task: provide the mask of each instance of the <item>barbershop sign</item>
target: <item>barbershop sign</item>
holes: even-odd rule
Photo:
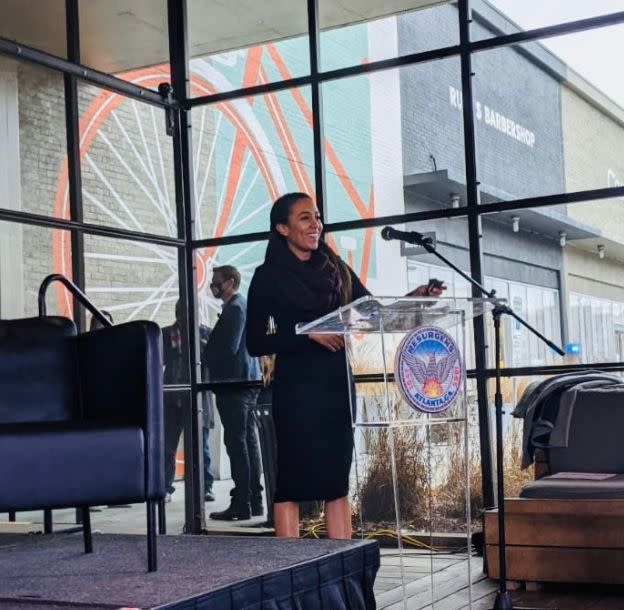
[[[485,122],[485,124],[532,149],[535,145],[536,137],[535,132],[525,127],[513,119],[477,100],[475,103],[475,115],[478,121]],[[460,110],[463,108],[462,92],[453,86],[449,86],[449,101],[451,106]]]

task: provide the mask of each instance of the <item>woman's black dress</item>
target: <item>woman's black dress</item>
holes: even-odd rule
[[[334,353],[307,337],[295,335],[295,324],[302,322],[309,322],[327,313],[333,308],[316,311],[298,306],[288,289],[288,274],[282,268],[265,263],[256,270],[249,289],[247,321],[247,344],[249,352],[255,356],[276,354],[273,396],[273,410],[277,442],[277,482],[274,502],[320,500],[333,500],[347,495],[353,448],[353,431],[350,410],[348,380],[344,349]],[[369,294],[352,270],[352,300]],[[270,315],[275,320],[276,334],[267,334],[267,323]]]

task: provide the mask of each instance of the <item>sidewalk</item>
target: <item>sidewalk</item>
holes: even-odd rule
[[[126,507],[115,507],[111,508],[104,506],[93,507],[91,513],[92,530],[103,533],[141,534],[146,532],[146,513],[145,504],[136,504]],[[259,535],[271,532],[272,528],[262,527],[266,522],[266,501],[265,505],[265,516],[255,517],[245,521],[217,521],[208,518],[209,512],[225,510],[229,506],[230,498],[229,492],[233,484],[231,480],[214,481],[213,490],[216,500],[205,504],[206,519],[205,526],[210,533],[251,534]],[[184,481],[175,482],[176,490],[170,503],[165,504],[167,528],[167,534],[182,534],[184,523]],[[20,531],[43,531],[43,511],[17,512],[16,519],[20,524]],[[76,525],[74,509],[53,510],[54,531],[58,531]],[[0,517],[0,521],[6,521],[9,517],[4,514]]]

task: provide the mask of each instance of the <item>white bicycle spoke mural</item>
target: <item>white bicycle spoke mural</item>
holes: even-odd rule
[[[198,107],[191,112],[193,140],[193,178],[195,190],[195,238],[235,235],[267,230],[270,204],[282,193],[294,190],[314,193],[314,173],[310,89],[302,88]],[[80,150],[85,221],[145,233],[174,237],[178,234],[172,147],[172,140],[165,134],[164,111],[109,92],[86,87],[81,89]],[[157,244],[85,235],[85,263],[86,291],[96,304],[112,314],[116,323],[137,319],[150,319],[162,324],[171,323],[178,294],[178,249]],[[278,70],[282,78],[289,78],[287,62],[274,44],[237,53],[234,58],[193,60],[191,86],[194,97],[234,88],[229,78],[248,86],[270,81],[270,71]],[[213,266],[230,263],[240,269],[245,294],[253,271],[263,261],[266,241],[199,249],[196,253],[196,277],[201,321],[209,324],[220,307],[207,290]],[[373,214],[371,181],[358,190],[349,180],[343,165],[344,155],[353,154],[325,140],[324,146],[328,169],[336,179],[333,205],[356,210],[360,218]],[[365,235],[359,244],[348,238],[333,245],[339,249],[347,243],[349,261],[365,276],[371,252],[371,240]],[[124,74],[124,79],[151,88],[170,80],[167,66],[156,66]],[[71,267],[69,242],[64,232],[55,231],[53,238],[55,269],[66,274]],[[58,176],[55,213],[66,219],[69,215],[67,172],[65,165]],[[57,293],[61,312],[70,313],[70,297],[60,289]],[[363,138],[366,156],[370,164],[370,144]]]

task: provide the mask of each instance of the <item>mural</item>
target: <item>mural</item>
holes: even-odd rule
[[[198,107],[192,111],[194,176],[197,239],[268,230],[269,205],[279,194],[293,190],[314,193],[314,163],[310,89],[306,87]],[[109,92],[86,87],[80,90],[80,146],[85,221],[141,232],[177,236],[171,139],[164,134],[164,118],[159,110]],[[85,236],[86,291],[99,306],[112,312],[116,322],[142,318],[166,322],[177,297],[177,253],[174,247]],[[357,79],[351,100],[325,100],[324,143],[329,220],[364,218],[374,216],[372,181],[369,98],[366,79]],[[300,72],[297,62],[305,53],[307,41],[301,40],[268,45],[191,61],[191,95],[200,96],[292,77]],[[209,320],[211,310],[219,307],[206,289],[213,265],[233,264],[241,270],[245,292],[252,273],[264,258],[265,241],[197,250],[197,278],[201,320]],[[365,281],[370,271],[372,229],[329,241]],[[167,66],[155,66],[123,74],[123,79],[154,89],[159,83],[171,80]],[[55,271],[71,275],[70,243],[66,232],[54,231],[53,252]],[[54,212],[60,217],[69,218],[67,162],[59,170]],[[349,109],[350,133],[356,120],[360,138],[355,143],[339,131]],[[70,310],[69,297],[59,288],[57,296],[66,315]],[[352,47],[357,55],[362,51],[362,44]],[[359,100],[354,115],[352,100]]]

